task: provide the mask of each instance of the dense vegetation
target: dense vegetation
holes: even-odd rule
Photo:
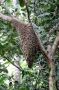
[[[59,90],[59,0],[0,0],[0,86],[0,90]],[[16,29],[10,21],[6,20],[3,18],[1,18],[2,15],[1,14],[9,16],[13,18],[14,17],[18,19],[23,23],[27,24],[28,22],[32,23],[34,29],[35,29],[34,31],[38,33],[38,39],[40,36],[40,40],[41,40],[43,45],[49,54],[51,58],[52,51],[53,50],[47,47],[49,46],[53,46],[51,47],[55,49],[53,52],[53,58],[54,68],[52,66],[53,70],[55,67],[55,73],[52,75],[56,74],[55,75],[55,86],[52,86],[53,89],[50,88],[49,83],[50,68],[48,63],[45,57],[41,52],[41,50],[36,56],[36,60],[34,60],[33,65],[31,69],[29,68],[23,55],[23,53],[21,47],[21,42],[20,37]],[[18,69],[18,71],[14,73],[20,72],[21,73],[17,76],[20,78],[19,82],[16,81],[18,80],[12,77],[14,77],[13,75],[13,71],[11,75],[9,75],[9,72],[11,72],[12,68],[11,66],[10,69],[8,69],[9,65],[11,65],[11,64],[17,68]],[[18,59],[19,67],[15,64],[16,59]],[[48,49],[50,49],[50,53],[49,51]],[[24,2],[27,1],[27,3]],[[54,79],[54,76],[52,76],[53,77]],[[55,48],[54,47],[55,44]],[[53,80],[52,81],[53,83]]]

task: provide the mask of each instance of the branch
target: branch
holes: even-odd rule
[[[1,13],[0,14],[0,19],[2,19],[10,22],[11,20],[12,22],[12,17],[5,15]]]
[[[59,43],[59,36],[57,36],[52,47],[52,57],[54,55]]]
[[[19,20],[18,18],[11,16],[5,15],[1,13],[0,14],[0,19],[13,23],[13,21],[17,22],[16,21],[20,23],[21,24],[22,24]]]
[[[3,58],[4,58],[14,66],[20,70],[21,72],[22,70],[22,69],[19,65],[19,67],[16,65],[10,60],[9,59],[9,58],[4,56]]]
[[[48,54],[43,45],[41,42],[40,38],[39,37],[39,42],[41,51],[42,53],[45,57],[47,62],[48,62],[48,64],[49,66],[52,60],[48,55]]]
[[[29,1],[28,0],[24,0],[27,12],[28,18],[29,23],[31,23],[30,16],[30,12],[28,6]]]
[[[57,23],[51,30],[50,28],[49,35],[53,32],[55,31],[59,31],[59,23]]]
[[[7,21],[12,23],[15,28],[17,26],[14,26],[14,23],[18,22],[21,27],[22,24],[27,25],[19,21],[19,19],[15,17],[2,14],[1,12],[0,14],[0,19]]]

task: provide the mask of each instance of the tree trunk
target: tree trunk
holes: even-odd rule
[[[56,85],[56,78],[55,65],[53,61],[50,63],[50,67],[49,78],[49,90],[57,90]]]
[[[57,90],[56,85],[56,77],[55,64],[53,58],[52,52],[52,48],[51,45],[48,45],[48,50],[47,48],[49,59],[50,57],[50,62],[49,66],[50,70],[49,75],[49,90]]]

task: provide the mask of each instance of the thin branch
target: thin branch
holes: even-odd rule
[[[18,68],[18,66],[14,64],[15,63],[10,60],[9,59],[9,58],[4,56],[3,58],[4,58],[14,66],[20,70],[21,72],[22,70],[23,69],[19,66]]]
[[[37,36],[40,48],[40,49],[42,53],[45,57],[47,62],[48,62],[48,65],[50,65],[51,61],[52,61],[50,57],[48,56],[47,49],[46,51],[41,41],[40,37],[39,37],[37,32],[35,32],[36,36]]]
[[[27,12],[28,18],[29,23],[31,23],[30,16],[30,12],[28,6],[29,1],[28,0],[24,0]]]
[[[49,35],[55,31],[59,31],[59,23],[57,23],[51,30],[50,28]]]

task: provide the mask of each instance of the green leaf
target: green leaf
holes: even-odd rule
[[[25,3],[24,4],[24,0],[19,0],[20,6],[23,7],[24,7]]]

